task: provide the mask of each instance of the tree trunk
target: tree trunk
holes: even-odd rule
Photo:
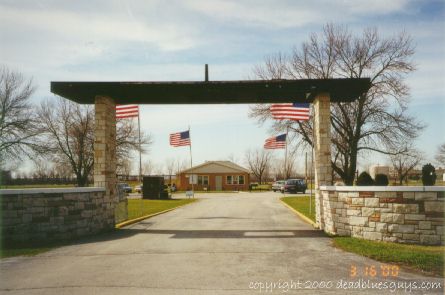
[[[85,187],[86,185],[87,180],[87,176],[84,176],[80,173],[76,173],[77,185],[79,187]]]

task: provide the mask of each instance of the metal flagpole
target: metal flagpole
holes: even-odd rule
[[[309,207],[310,215],[312,212],[312,203],[313,185],[312,179],[313,177],[313,173],[314,164],[313,166],[314,152],[314,118],[313,116],[312,123],[313,123],[312,130],[312,136],[311,155],[311,160],[310,179],[310,202]]]
[[[138,107],[138,126],[139,144],[139,182],[142,183],[142,168],[141,151],[141,138],[140,121],[140,113],[139,104]]]
[[[285,182],[287,178],[287,153],[288,137],[288,133],[289,127],[287,124],[286,131],[285,148],[285,157],[284,170]],[[285,195],[285,185],[283,191],[284,197]]]
[[[189,137],[190,143],[189,147],[190,151],[190,159],[191,169],[192,169],[193,165],[192,162],[192,144],[190,130],[190,125],[188,130],[189,132]],[[194,199],[194,175],[192,170],[191,171],[192,187],[192,195]]]
[[[141,140],[140,121],[140,113],[139,104],[138,106],[138,127],[139,145],[139,184],[141,187],[142,189],[142,169],[141,152]],[[143,213],[143,200],[142,202],[143,197],[141,197],[139,204],[140,214],[142,217]],[[141,189],[141,194],[143,194],[142,190]]]

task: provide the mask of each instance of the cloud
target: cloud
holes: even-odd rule
[[[97,13],[93,14],[54,7],[41,9],[0,5],[0,22],[3,26],[0,31],[2,44],[9,44],[1,47],[2,56],[8,61],[18,63],[30,63],[51,66],[60,66],[106,58],[118,56],[120,51],[130,45],[157,49],[161,51],[178,51],[193,48],[196,44],[193,33],[189,27],[176,25],[158,18],[137,18],[132,14],[116,10],[112,11],[108,14]],[[149,4],[144,10],[150,13],[151,9]]]
[[[357,19],[363,16],[382,15],[403,11],[409,3],[405,0],[400,0],[388,1],[384,0],[366,1],[361,0],[327,1],[252,1],[239,1],[215,0],[211,1],[199,0],[186,1],[188,8],[205,15],[226,22],[235,21],[241,23],[258,26],[282,28],[299,27],[310,24],[322,24],[331,19],[341,19],[343,22],[348,20]]]

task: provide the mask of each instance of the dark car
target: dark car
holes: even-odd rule
[[[132,191],[131,185],[130,187],[128,183],[119,183],[118,185],[119,189],[123,190],[126,193],[131,193]]]
[[[305,193],[307,186],[304,180],[302,179],[287,179],[282,189],[282,192],[296,193],[300,192]]]

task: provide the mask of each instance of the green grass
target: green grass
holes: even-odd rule
[[[367,257],[383,262],[399,264],[407,267],[442,276],[444,275],[444,262],[445,246],[428,246],[412,245],[372,241],[349,237],[333,237],[333,245],[348,252],[352,252]]]
[[[197,190],[193,191],[195,194],[199,194],[204,193],[204,194],[219,193],[228,193],[237,192],[235,191],[225,191],[221,190],[215,191],[217,190],[203,191],[205,190],[201,191],[195,191]],[[171,194],[183,193],[186,193],[186,191],[176,191]]]
[[[139,217],[156,213],[163,211],[193,202],[198,199],[180,199],[158,200],[134,199],[129,199],[128,202],[128,220],[134,219]]]
[[[303,196],[299,197],[283,197],[280,199],[290,206],[310,219],[315,222],[315,196],[312,197],[312,207],[310,211],[310,197],[308,196]]]
[[[38,254],[46,252],[52,249],[52,247],[44,246],[19,246],[16,248],[1,248],[0,251],[0,258],[10,257],[17,256],[34,256]]]
[[[253,186],[251,190],[252,191],[270,191],[272,186],[270,185],[272,184],[262,184],[254,186]]]

